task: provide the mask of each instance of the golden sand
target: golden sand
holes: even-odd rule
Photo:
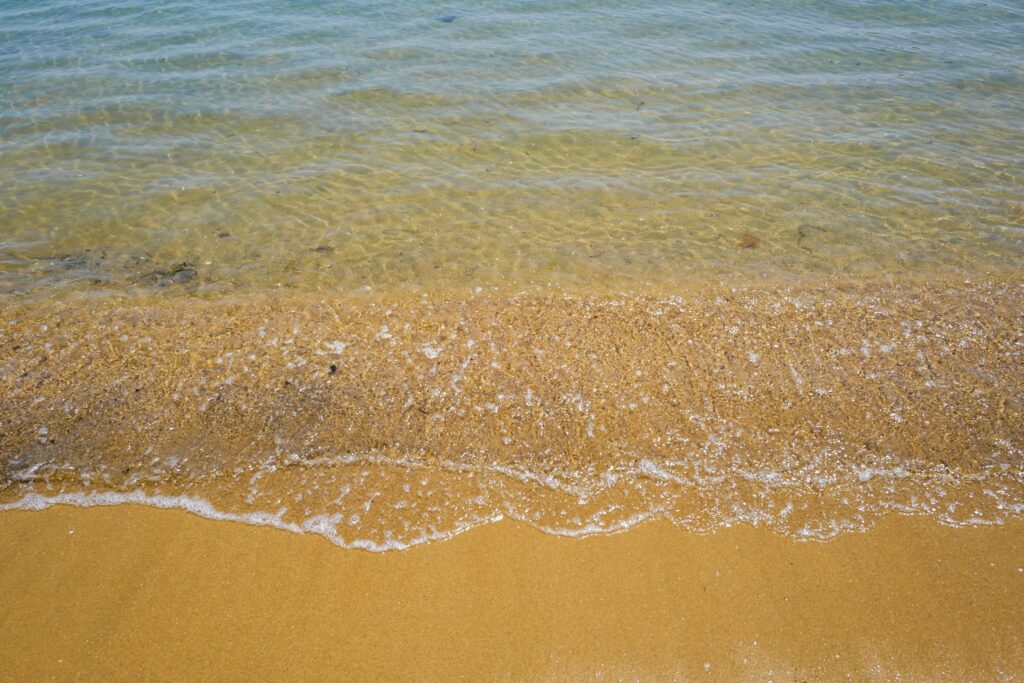
[[[223,512],[273,514],[279,525],[303,525],[347,546],[396,547],[440,537],[504,515],[567,534],[618,529],[650,516],[670,519],[687,528],[704,531],[746,520],[789,534],[827,537],[848,528],[866,528],[890,510],[928,514],[951,524],[997,522],[1019,513],[1023,501],[1024,287],[1017,281],[904,282],[703,290],[668,296],[596,297],[480,294],[469,298],[385,300],[118,298],[9,303],[0,331],[0,503],[11,504],[26,495],[92,492],[201,497]]]
[[[125,506],[84,510],[64,507],[41,512],[0,512],[0,680],[752,680],[1017,680],[1024,672],[1024,522],[998,527],[950,529],[926,520],[890,516],[869,533],[846,534],[828,542],[799,542],[745,525],[702,536],[658,522],[625,533],[584,539],[559,539],[511,522],[476,529],[451,541],[383,554],[338,549],[320,538],[203,519],[182,512]]]

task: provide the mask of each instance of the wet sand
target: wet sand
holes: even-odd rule
[[[476,529],[450,541],[384,554],[338,549],[319,537],[202,519],[182,512],[125,506],[89,509],[60,507],[41,512],[8,511],[0,514],[0,680],[282,680],[724,680],[1018,680],[1024,670],[1024,522],[954,530],[925,519],[890,516],[868,533],[845,534],[829,542],[801,542],[743,525],[704,536],[655,522],[622,534],[578,539],[555,538],[511,521]]]
[[[52,302],[10,302],[0,331],[0,505],[16,505],[27,495],[114,495],[129,503],[143,495],[162,497],[163,505],[196,509],[207,501],[222,513],[263,516],[270,524],[319,532],[345,547],[399,548],[449,535],[503,516],[566,534],[616,530],[650,517],[669,518],[685,529],[707,531],[744,520],[795,536],[829,537],[847,529],[864,529],[890,511],[926,513],[952,525],[998,522],[1023,513],[1024,365],[1021,361],[1024,289],[1019,280],[971,282],[946,280],[707,288],[670,295],[573,296],[482,293],[463,298],[322,299],[308,296],[213,299],[101,297]]]

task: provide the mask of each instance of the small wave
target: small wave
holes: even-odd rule
[[[699,533],[745,523],[799,539],[823,539],[873,526],[884,514],[926,515],[951,526],[997,523],[1020,513],[1024,494],[1020,344],[1024,290],[1018,283],[941,281],[693,292],[669,297],[494,294],[434,301],[419,298],[364,301],[159,299],[144,305],[107,300],[36,302],[11,305],[0,333],[0,502],[9,505],[137,503],[322,536],[342,547],[385,551],[445,538],[499,519],[516,519],[552,534],[580,536],[621,531],[656,518]]]
[[[276,513],[262,512],[234,513],[220,510],[208,501],[198,497],[184,496],[150,495],[140,491],[130,492],[66,493],[47,496],[32,492],[16,502],[0,504],[0,511],[11,510],[38,511],[60,505],[88,508],[132,504],[164,509],[180,509],[210,520],[240,522],[251,526],[270,527],[294,533],[320,535],[336,545],[346,548],[380,552],[399,550],[430,542],[450,539],[478,525],[502,520],[502,515],[442,532],[424,532],[402,542],[390,540],[380,543],[368,540],[345,541],[332,531],[333,527],[326,516],[314,516],[298,524],[282,520],[283,510]]]
[[[59,504],[86,507],[132,504],[165,509],[180,509],[205,518],[271,527],[294,533],[319,535],[339,547],[381,552],[400,550],[429,542],[447,540],[477,526],[512,518],[552,535],[575,537],[619,533],[650,521],[664,520],[690,532],[707,533],[738,525],[765,528],[798,540],[826,541],[844,532],[867,531],[887,513],[928,517],[952,527],[999,525],[1024,514],[1022,482],[1015,476],[944,476],[941,480],[891,468],[876,468],[868,478],[857,477],[858,485],[846,485],[812,492],[778,485],[779,477],[744,472],[698,489],[659,466],[642,462],[632,476],[620,475],[613,485],[582,498],[560,486],[548,487],[545,477],[497,468],[470,472],[462,468],[461,478],[436,479],[443,471],[454,477],[451,468],[431,471],[437,488],[414,491],[411,485],[379,487],[380,480],[400,481],[383,465],[373,478],[364,469],[357,478],[367,482],[361,492],[356,481],[318,480],[300,489],[270,485],[269,493],[247,496],[243,509],[225,508],[200,495],[168,495],[139,490],[119,491],[30,492],[0,504],[0,510],[42,510]],[[436,496],[449,502],[446,507],[425,507],[408,501]],[[762,488],[737,492],[735,482],[762,482]],[[273,501],[281,505],[272,511],[253,507]],[[290,496],[272,498],[281,490],[292,491]],[[863,486],[872,481],[882,485],[876,488]],[[422,477],[423,468],[411,470]],[[317,498],[310,491],[322,491]]]

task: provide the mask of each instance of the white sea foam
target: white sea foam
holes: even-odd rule
[[[362,539],[346,540],[336,533],[336,521],[333,517],[320,515],[311,517],[299,524],[282,520],[283,510],[276,513],[261,512],[235,513],[219,510],[207,500],[192,496],[177,496],[151,495],[138,490],[129,492],[69,493],[46,495],[31,493],[16,502],[0,504],[0,511],[9,510],[39,511],[58,505],[81,507],[115,506],[125,504],[133,504],[164,509],[180,509],[211,520],[239,522],[253,526],[270,527],[299,534],[310,533],[322,536],[332,543],[344,548],[381,552],[400,550],[430,542],[450,539],[480,524],[496,522],[504,517],[499,513],[475,523],[463,523],[445,531],[423,532],[402,542],[390,540],[379,542]]]
[[[704,533],[741,524],[765,528],[802,540],[827,540],[841,533],[868,530],[883,514],[927,515],[950,527],[1000,525],[1010,518],[1024,515],[1024,504],[1018,503],[1019,483],[1012,477],[994,483],[978,475],[953,480],[948,476],[938,485],[926,475],[920,479],[902,467],[854,468],[846,484],[824,493],[837,506],[830,519],[800,513],[815,508],[821,494],[779,485],[779,477],[770,473],[733,472],[734,476],[709,487],[670,473],[669,465],[641,459],[634,470],[609,477],[607,472],[591,473],[595,486],[575,486],[546,474],[491,465],[473,472],[466,464],[449,463],[443,470],[471,480],[481,487],[479,495],[467,495],[461,503],[468,505],[460,514],[438,519],[445,506],[417,507],[417,497],[424,501],[435,495],[448,499],[443,489],[431,490],[433,478],[419,477],[420,490],[414,493],[408,483],[398,488],[401,499],[363,491],[347,512],[312,512],[297,516],[289,512],[313,488],[296,492],[290,500],[274,499],[260,503],[271,510],[228,511],[198,495],[155,495],[139,490],[123,492],[71,492],[48,494],[29,492],[18,500],[0,504],[0,510],[41,510],[56,505],[87,507],[132,504],[182,510],[210,519],[271,527],[298,534],[316,534],[341,547],[383,552],[451,538],[473,527],[509,518],[524,522],[550,534],[575,537],[621,532],[651,520],[664,519],[686,530]],[[641,508],[623,507],[616,486],[641,487],[645,479],[651,483]],[[371,505],[380,496],[383,510],[409,513],[387,529],[372,526]],[[702,500],[719,502],[684,514],[673,508],[673,500],[696,488]],[[729,496],[737,482],[763,485],[763,495],[740,499]],[[860,486],[877,479],[884,480],[888,497],[865,493]],[[937,505],[938,498],[950,501],[948,487],[968,486],[968,491],[957,490],[962,502]],[[492,477],[503,477],[530,487],[514,493]],[[543,495],[556,496],[555,507],[539,507],[535,504]],[[334,497],[335,508],[356,494],[344,483],[345,496]],[[761,496],[781,491],[781,495],[797,496],[771,503]],[[906,490],[890,490],[890,484],[907,483]],[[326,460],[354,464],[355,457]],[[811,496],[811,509],[807,507],[800,496]],[[421,469],[397,465],[410,474]],[[479,482],[485,472],[493,479]],[[358,481],[367,482],[365,472]]]
[[[342,341],[332,341],[330,342],[324,342],[323,345],[331,352],[339,355],[343,353],[347,347],[347,343]]]
[[[10,471],[2,509],[36,510],[60,504],[86,507],[131,504],[184,510],[203,517],[319,535],[339,546],[381,552],[449,538],[467,529],[508,517],[564,537],[619,532],[650,520],[664,519],[682,528],[702,533],[740,524],[764,528],[798,539],[825,540],[843,532],[867,530],[884,514],[926,515],[952,527],[997,524],[1024,513],[1024,473],[1009,465],[968,472],[889,456],[874,458],[867,464],[836,465],[837,455],[827,451],[807,460],[783,458],[775,469],[745,468],[713,453],[708,457],[662,459],[647,457],[599,465],[545,468],[489,462],[474,452],[439,460],[429,453],[324,453],[308,459],[290,451],[269,455],[245,468],[168,481],[165,473],[178,470],[170,456],[121,480],[123,486],[162,485],[163,496],[141,490],[102,491],[111,485],[108,470],[76,470],[45,463],[27,463]],[[223,498],[221,493],[241,489],[242,500],[233,497]]]

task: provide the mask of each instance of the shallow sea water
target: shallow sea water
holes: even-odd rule
[[[870,528],[882,514],[921,514],[951,525],[997,524],[1024,511],[1024,8],[1013,2],[693,1],[478,2],[463,6],[430,2],[0,1],[0,508],[142,503],[323,535],[342,547],[402,549],[508,516],[568,536],[613,532],[656,518],[702,533],[741,522],[812,540]]]
[[[87,2],[0,2],[0,289],[11,292],[143,286],[186,261],[199,271],[198,286],[216,291],[274,286],[331,292],[365,287],[428,290],[472,286],[564,286],[593,291],[706,280],[944,270],[1013,269],[1024,255],[1024,8],[1013,2],[694,1],[479,2],[463,6],[432,2]]]

